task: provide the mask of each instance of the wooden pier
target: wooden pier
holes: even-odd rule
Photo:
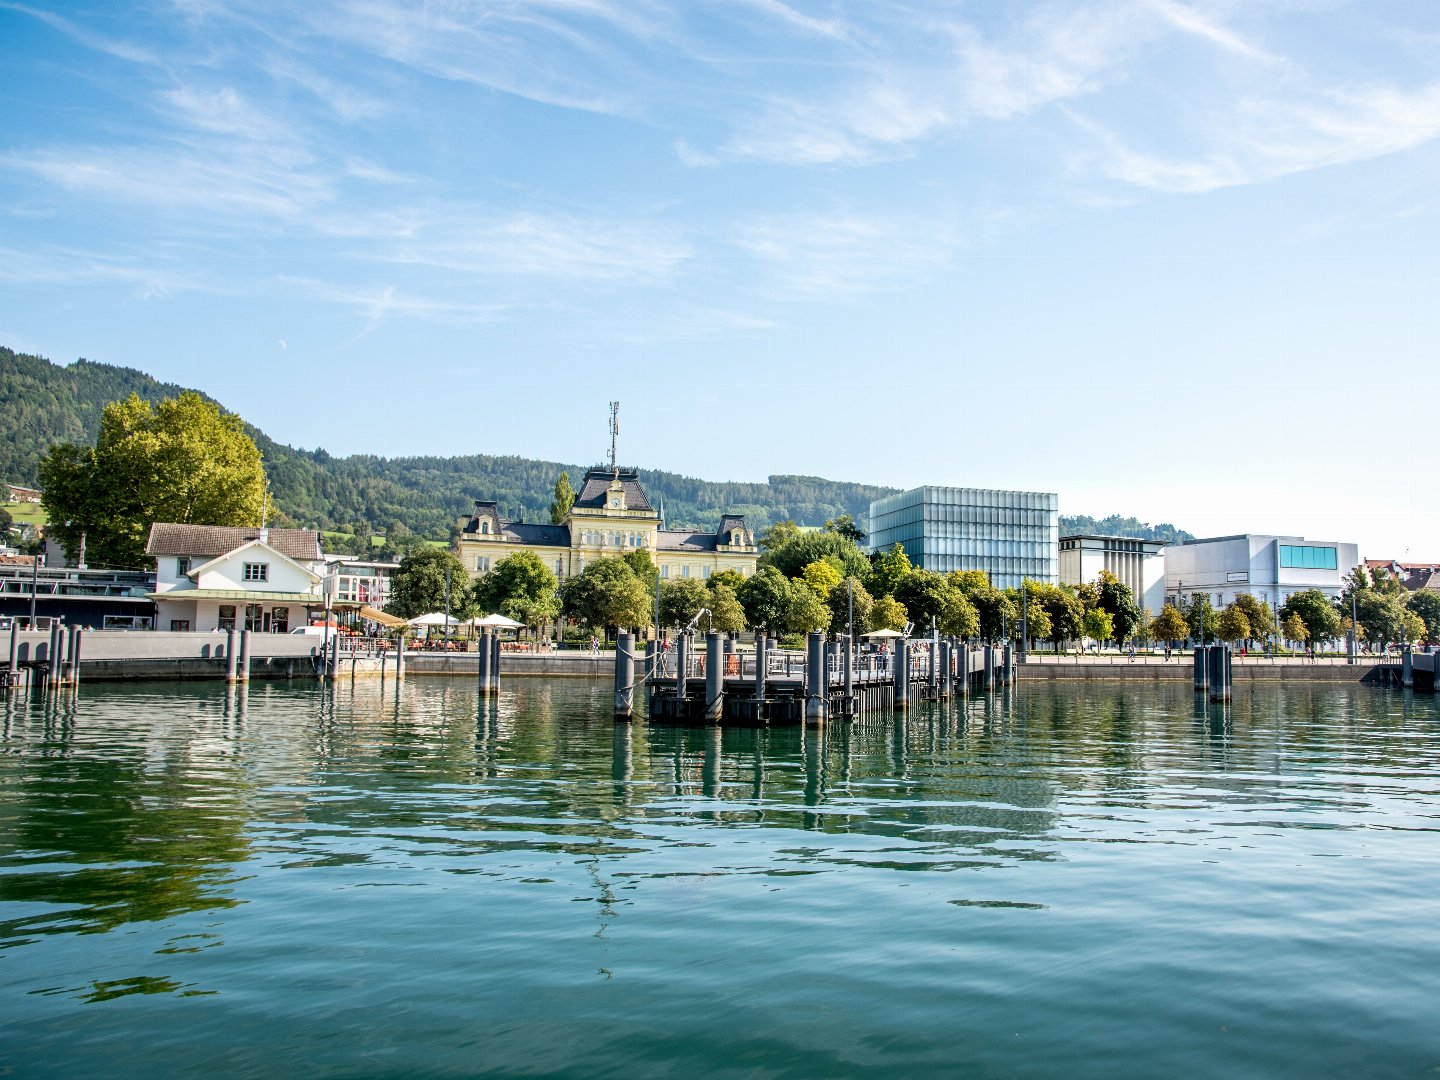
[[[697,651],[695,639],[682,635],[671,652],[659,653],[650,642],[643,656],[635,656],[633,644],[623,641],[616,654],[616,719],[629,720],[633,704],[624,693],[643,683],[648,694],[649,720],[663,723],[750,725],[818,723],[885,710],[904,710],[917,703],[986,692],[1014,680],[1014,661],[1009,647],[973,647],[953,639],[897,640],[885,653],[858,652],[844,636],[832,641],[817,633],[810,635],[805,652],[779,650],[764,639],[757,640],[755,650],[742,652],[716,634],[708,635],[704,652]]]

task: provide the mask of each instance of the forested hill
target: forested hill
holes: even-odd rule
[[[276,507],[290,523],[348,532],[363,521],[375,533],[389,533],[394,522],[435,539],[445,537],[456,518],[468,513],[475,498],[498,500],[502,515],[528,521],[548,521],[554,483],[562,470],[578,485],[584,466],[506,456],[384,458],[370,455],[333,457],[323,450],[303,450],[279,443],[247,424],[264,457]],[[187,389],[155,380],[141,371],[80,360],[66,367],[0,347],[0,480],[34,486],[41,457],[55,441],[94,442],[104,405],[134,393],[154,403]],[[863,522],[871,501],[898,489],[779,474],[762,483],[710,482],[663,471],[641,470],[641,480],[672,526],[715,527],[722,511],[744,514],[756,530],[790,518],[803,525],[818,525],[846,513]],[[1061,531],[1088,531],[1167,539],[1189,536],[1166,524],[1153,529],[1132,519],[1061,518]]]

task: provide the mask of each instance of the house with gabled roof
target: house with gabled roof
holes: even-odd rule
[[[706,578],[722,569],[733,569],[748,577],[755,572],[759,552],[755,537],[742,515],[724,513],[715,531],[668,529],[639,481],[638,470],[600,465],[589,470],[563,524],[538,524],[502,519],[495,501],[477,500],[453,548],[472,575],[481,577],[518,549],[533,551],[561,580],[579,574],[589,562],[638,550],[647,551],[657,565],[661,579]]]
[[[316,530],[208,526],[156,523],[151,526],[145,553],[156,561],[156,590],[148,596],[156,602],[156,628],[175,631],[246,630],[279,634],[307,624],[310,611],[324,608],[322,588],[324,563]]]

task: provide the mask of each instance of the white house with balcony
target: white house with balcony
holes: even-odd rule
[[[315,530],[204,526],[154,523],[147,540],[146,555],[156,560],[156,590],[148,596],[156,603],[156,629],[176,631],[248,630],[281,634],[306,624],[310,611],[324,608],[322,585],[325,568],[318,535]]]

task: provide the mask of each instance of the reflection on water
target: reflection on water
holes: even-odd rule
[[[416,679],[406,686],[84,687],[78,699],[11,699],[0,727],[0,996],[23,1035],[0,1049],[0,1066],[78,1075],[224,1068],[229,1073],[319,1072],[340,1075],[494,1071],[665,1074],[678,1070],[799,1075],[970,1070],[1012,1075],[1214,1072],[1377,1074],[1440,1067],[1440,1042],[1425,1003],[1440,986],[1440,934],[1429,914],[1440,789],[1435,701],[1365,688],[1277,687],[1214,706],[1184,688],[1021,686],[984,701],[954,702],[822,728],[726,729],[613,725],[604,684],[518,681],[495,701],[480,701],[468,683]]]

